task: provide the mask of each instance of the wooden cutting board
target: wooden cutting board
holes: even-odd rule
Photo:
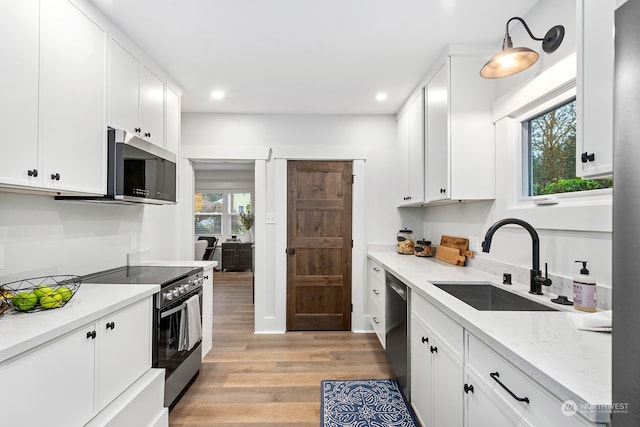
[[[461,254],[467,257],[473,257],[473,252],[468,250],[469,244],[469,240],[465,238],[461,238],[457,237],[443,235],[441,238],[440,245],[449,247],[459,249]]]
[[[464,266],[466,260],[465,256],[461,255],[460,249],[447,246],[441,244],[436,251],[436,259],[455,265]]]

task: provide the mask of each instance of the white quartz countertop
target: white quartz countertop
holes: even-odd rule
[[[527,284],[502,285],[502,278],[468,267],[454,266],[432,258],[424,258],[388,252],[369,252],[368,256],[404,282],[413,290],[435,305],[475,336],[561,399],[575,401],[580,412],[593,422],[609,422],[610,416],[604,408],[608,408],[612,401],[611,373],[612,369],[612,342],[610,333],[577,330],[569,318],[568,313],[582,313],[570,307],[553,304],[548,301],[556,295],[533,296],[534,299],[562,310],[555,312],[529,312],[483,311],[477,310],[435,286],[431,282],[472,281],[490,281],[498,286],[529,297]]]
[[[179,260],[150,260],[146,261],[142,261],[136,265],[151,266],[181,267],[202,267],[204,271],[217,267],[218,263],[217,261],[201,261]]]
[[[0,316],[0,362],[4,361],[94,321],[105,315],[159,292],[159,285],[123,285],[91,284],[83,283],[70,301],[60,308],[30,313],[23,313],[10,310]]]

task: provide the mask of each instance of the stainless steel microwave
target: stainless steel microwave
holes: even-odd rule
[[[57,196],[57,200],[82,200],[90,202],[133,203],[162,204],[176,204],[176,157],[173,153],[131,134],[119,129],[107,128],[107,135],[107,193],[102,196]]]

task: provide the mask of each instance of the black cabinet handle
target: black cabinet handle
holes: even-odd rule
[[[113,321],[111,322],[106,323],[106,329],[111,329],[111,330],[115,329],[115,324]]]
[[[376,295],[380,295],[380,292],[375,289],[373,289],[372,292]]]
[[[581,159],[582,163],[586,163],[590,161],[594,161],[595,159],[595,153],[592,153],[590,154],[586,152],[585,152],[581,154]]]
[[[207,280],[209,279],[209,276],[204,276],[204,279]]]
[[[28,176],[35,177],[39,176],[38,175],[38,173],[37,169],[32,169],[27,171]]]
[[[91,331],[88,331],[86,335],[87,339],[92,338],[90,339],[95,339],[97,335],[95,330]]]
[[[54,180],[59,181],[60,179],[60,174],[58,173],[54,173],[56,174],[51,174],[51,179]]]
[[[464,386],[464,391],[467,395],[470,392],[474,393],[474,389],[473,385],[469,385],[465,383]]]
[[[437,347],[431,346],[430,347],[430,352],[432,353],[436,352],[434,353],[437,353]]]
[[[442,194],[446,193],[446,189],[445,188],[441,188],[440,191],[441,195]]]
[[[422,343],[428,343],[429,341],[428,337],[422,337],[421,339]]]
[[[379,324],[379,322],[376,317],[373,317],[372,319],[374,323]]]
[[[140,133],[141,132],[141,128],[138,127],[133,130],[137,133]]]
[[[515,399],[518,401],[525,402],[528,404],[530,403],[528,397],[521,398],[517,396],[506,386],[498,379],[499,377],[499,373],[497,372],[493,372],[495,373],[490,373],[491,378],[495,381],[505,390]]]
[[[143,135],[145,135],[145,137],[151,137],[151,133],[147,132]]]

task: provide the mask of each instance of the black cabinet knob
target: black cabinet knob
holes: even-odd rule
[[[38,175],[38,173],[37,169],[32,169],[27,171],[28,176],[35,177],[39,176]]]
[[[433,353],[437,353],[437,347],[431,346],[430,347],[430,352]]]
[[[428,337],[422,337],[421,339],[422,343],[428,343],[429,341]]]
[[[209,276],[204,276],[204,279],[207,280],[209,279]]]
[[[586,152],[583,152],[581,155],[581,159],[582,163],[586,163],[590,161],[594,161],[595,159],[595,153],[588,154],[590,153]]]
[[[468,394],[470,392],[474,393],[474,389],[473,385],[464,384],[464,392]]]
[[[147,132],[143,135],[145,135],[145,137],[151,137],[151,133]]]
[[[137,127],[133,130],[137,133],[140,133],[141,132],[141,128]]]
[[[445,188],[441,188],[440,191],[441,194],[445,194],[446,193],[446,189]]]
[[[111,329],[111,330],[115,329],[115,324],[113,321],[111,322],[106,323],[106,329]]]
[[[59,181],[60,179],[60,174],[58,173],[54,173],[56,174],[51,174],[51,179],[54,180]]]
[[[92,338],[90,339],[95,339],[97,335],[95,330],[91,331],[88,331],[86,335],[87,339]]]

